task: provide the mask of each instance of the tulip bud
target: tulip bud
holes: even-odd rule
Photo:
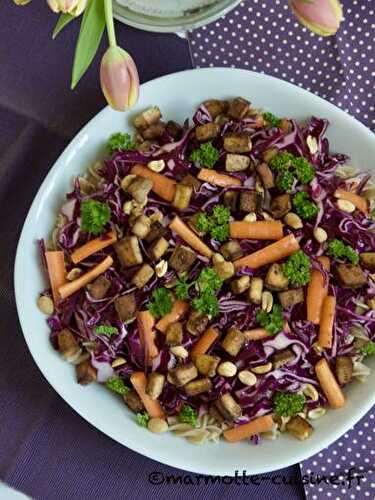
[[[24,6],[31,2],[31,0],[13,0],[14,3],[19,6]]]
[[[47,2],[52,11],[56,13],[65,13],[69,14],[73,16],[79,16],[84,10],[87,4],[87,0],[47,0]]]
[[[343,13],[341,5],[338,0],[289,0],[289,4],[293,12],[299,21],[306,27],[313,32],[321,36],[330,36],[335,34],[338,30],[343,17]]]
[[[100,70],[100,77],[102,90],[109,105],[114,109],[118,111],[124,111],[132,106],[137,102],[139,94],[139,78],[136,66],[131,56],[124,50],[117,46],[110,46],[102,58]]]

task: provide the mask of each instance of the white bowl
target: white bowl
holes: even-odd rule
[[[68,404],[90,423],[120,443],[146,456],[166,464],[186,470],[206,474],[233,475],[236,470],[254,474],[280,469],[305,459],[331,444],[356,423],[375,402],[375,372],[373,371],[365,383],[353,383],[346,389],[347,403],[342,410],[330,411],[314,425],[315,431],[309,440],[302,442],[286,435],[275,441],[262,440],[261,446],[255,447],[247,442],[232,444],[222,441],[218,444],[210,444],[199,447],[170,434],[155,435],[138,426],[122,401],[97,383],[84,388],[76,383],[72,366],[62,360],[50,346],[46,319],[36,307],[37,294],[47,285],[40,266],[36,240],[48,235],[54,223],[56,213],[71,185],[72,177],[82,171],[103,153],[103,146],[110,134],[128,128],[129,115],[115,112],[107,107],[85,126],[61,155],[45,179],[34,200],[25,222],[18,246],[15,267],[15,285],[17,308],[25,338],[33,358],[48,381]],[[291,116],[303,121],[312,115],[328,118],[331,123],[328,134],[333,150],[350,154],[352,163],[363,169],[372,166],[375,155],[375,136],[360,123],[331,104],[293,85],[266,75],[235,69],[204,69],[183,72],[163,77],[142,85],[141,96],[134,113],[154,104],[159,105],[165,117],[182,123],[203,100],[212,97],[226,98],[232,96],[245,96],[256,105],[270,110],[280,116]],[[373,369],[375,359],[371,359]]]

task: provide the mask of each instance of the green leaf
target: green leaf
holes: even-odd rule
[[[60,32],[72,21],[77,18],[69,14],[65,13],[64,13],[62,14],[61,14],[57,22],[52,34],[52,38],[55,39]]]
[[[89,0],[82,19],[80,31],[76,47],[73,65],[71,88],[74,89],[90,65],[99,47],[105,26],[104,4],[103,0]]]

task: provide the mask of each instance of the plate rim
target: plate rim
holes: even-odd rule
[[[69,396],[64,396],[64,390],[52,381],[36,358],[26,335],[27,327],[21,305],[19,288],[22,286],[20,253],[23,241],[26,237],[26,230],[34,206],[39,204],[46,185],[58,169],[63,168],[60,164],[65,157],[69,155],[71,150],[77,146],[85,133],[96,119],[106,113],[110,109],[107,105],[88,121],[78,132],[59,155],[42,181],[40,186],[31,203],[24,221],[17,245],[15,257],[13,278],[17,315],[26,344],[33,359],[43,376],[61,398],[88,423],[113,440],[135,452],[162,464],[192,473],[198,473],[202,475],[212,475],[219,474],[229,476],[235,476],[235,470],[218,470],[210,464],[203,473],[191,464],[176,465],[168,456],[160,458],[157,453],[136,442],[132,441],[125,443],[120,441],[99,423],[95,422],[93,417],[85,414],[85,409],[81,408],[79,403],[69,401]],[[146,89],[158,81],[172,79],[179,75],[189,76],[194,73],[216,73],[225,72],[242,73],[254,78],[260,77],[277,81],[279,85],[293,87],[295,91],[305,95],[309,95],[321,102],[330,109],[356,122],[359,127],[375,143],[374,133],[361,122],[341,109],[317,95],[303,88],[274,76],[243,69],[223,67],[190,69],[165,75],[143,83],[140,90]],[[275,466],[269,466],[253,468],[251,474],[261,474],[270,472],[296,464],[308,459],[336,441],[355,425],[372,407],[375,403],[375,390],[373,394],[360,408],[355,408],[355,417],[333,430],[331,435],[321,439],[320,444],[310,447],[306,450],[301,446],[301,453],[295,453],[292,458],[286,457],[280,459],[276,470]]]

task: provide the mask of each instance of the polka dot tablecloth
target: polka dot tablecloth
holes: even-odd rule
[[[221,66],[238,67],[266,73],[289,81],[323,97],[356,117],[370,128],[375,129],[375,0],[343,0],[345,19],[337,36],[326,38],[315,35],[299,24],[289,9],[287,0],[248,0],[243,2],[223,19],[196,30],[189,34],[193,61],[197,67]]]
[[[336,37],[324,38],[311,33],[297,22],[288,7],[287,0],[246,0],[224,18],[188,34],[195,67],[225,66],[238,67],[269,74],[289,81],[327,99],[357,118],[375,131],[375,0],[343,0],[345,19]],[[301,464],[302,475],[338,476],[334,484],[327,484],[324,480],[319,484],[309,484],[305,486],[306,498],[313,500],[375,499],[375,422],[373,410],[337,442],[322,452]],[[358,479],[349,480],[346,475],[352,466]]]

